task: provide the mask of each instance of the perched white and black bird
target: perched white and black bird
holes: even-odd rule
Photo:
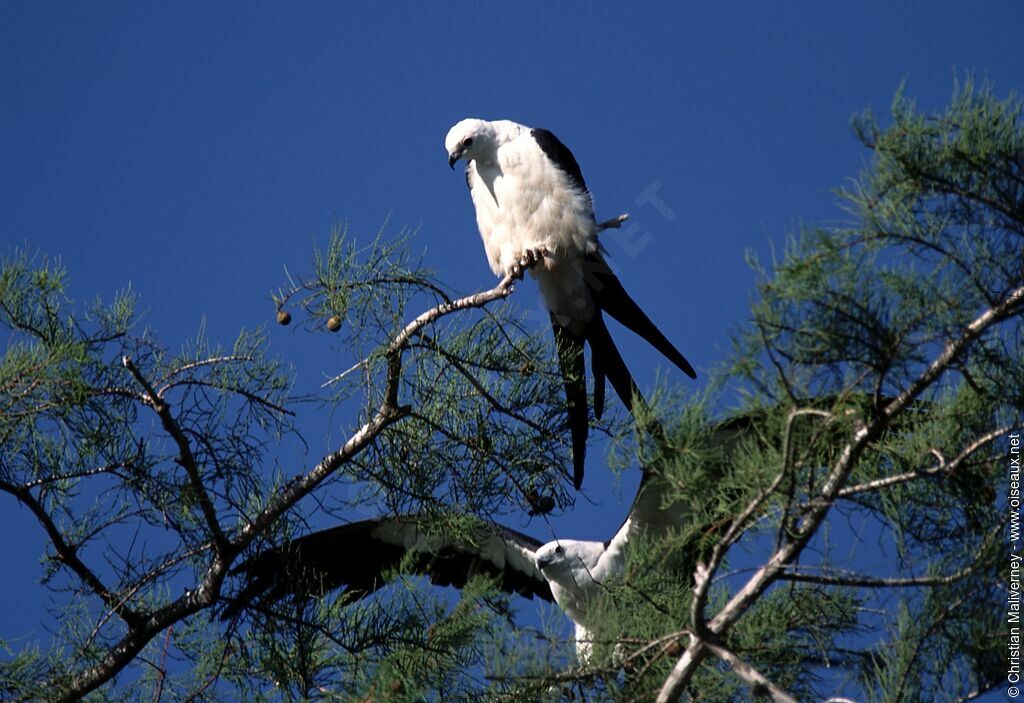
[[[532,128],[508,120],[488,121],[472,118],[460,121],[449,130],[445,142],[450,167],[460,160],[467,161],[466,175],[488,260],[495,275],[520,274],[527,267],[535,278],[552,321],[565,388],[572,441],[574,486],[578,489],[582,481],[589,423],[583,350],[584,342],[590,343],[594,388],[594,412],[598,419],[603,414],[605,379],[610,381],[617,394],[630,410],[637,388],[602,319],[604,311],[649,342],[691,378],[697,377],[691,365],[629,296],[605,260],[598,239],[598,225],[594,215],[591,198],[579,165],[570,150],[549,130]]]
[[[642,531],[654,535],[684,520],[683,511],[677,506],[665,507],[659,487],[664,484],[645,476],[628,518],[608,542],[557,540],[544,544],[528,536],[493,523],[481,522],[473,539],[456,541],[425,529],[421,518],[413,515],[374,518],[312,533],[250,558],[232,572],[244,575],[244,585],[221,614],[227,620],[249,606],[264,607],[289,594],[318,596],[342,587],[353,598],[361,598],[386,585],[385,575],[392,572],[412,552],[411,571],[427,575],[434,584],[462,587],[473,574],[486,574],[507,592],[556,602],[574,624],[578,660],[586,662],[591,650],[589,606],[624,569],[627,542]]]

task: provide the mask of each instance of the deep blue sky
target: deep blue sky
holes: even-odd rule
[[[389,229],[419,227],[416,243],[443,281],[464,292],[492,286],[462,175],[448,170],[442,142],[449,125],[464,117],[507,118],[553,130],[577,154],[601,217],[629,211],[635,228],[606,243],[625,285],[701,372],[716,364],[729,348],[729,332],[746,320],[754,276],[743,261],[747,249],[767,256],[800,221],[835,222],[845,218],[831,191],[859,170],[868,156],[849,133],[849,117],[869,106],[884,114],[901,80],[923,108],[938,108],[948,100],[956,73],[972,69],[1004,95],[1024,84],[1024,5],[1007,3],[758,3],[645,5],[514,3],[493,11],[478,3],[407,3],[387,7],[337,3],[170,3],[94,4],[4,3],[0,8],[0,241],[4,251],[22,243],[62,258],[78,298],[107,297],[130,282],[142,299],[143,319],[174,349],[206,319],[208,337],[230,344],[238,330],[272,320],[269,292],[283,282],[282,270],[308,271],[312,243],[325,241],[333,223],[347,219],[352,234],[368,238],[389,218]],[[41,533],[16,504],[0,506],[0,526],[21,536],[0,541],[7,603],[29,604],[2,614],[4,638],[47,638],[36,624]],[[590,456],[586,486],[591,501],[556,523],[560,536],[605,539],[623,517],[632,491],[627,481],[617,497],[596,446]],[[326,339],[274,327],[272,351],[298,363],[302,388],[341,368],[328,354],[303,365],[308,349]],[[622,329],[614,329],[627,360],[648,390],[663,361]],[[533,284],[516,292],[518,303],[537,308]],[[662,208],[635,199],[657,184]],[[547,540],[550,527],[536,523],[518,526]],[[670,381],[690,384],[679,372],[667,371]]]

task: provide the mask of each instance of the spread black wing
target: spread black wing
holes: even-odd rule
[[[553,601],[550,587],[530,557],[542,544],[526,535],[492,524],[484,525],[471,543],[454,541],[426,531],[414,515],[360,521],[309,534],[250,558],[231,572],[243,577],[244,585],[223,611],[222,618],[229,619],[251,604],[272,602],[289,594],[320,596],[338,588],[356,598],[361,598],[386,585],[385,576],[401,564],[408,551],[413,553],[411,572],[427,575],[434,584],[461,587],[474,575],[483,574],[495,579],[499,587],[508,592]]]

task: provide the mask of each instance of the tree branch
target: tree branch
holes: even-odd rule
[[[178,448],[179,454],[177,463],[184,469],[191,485],[213,540],[214,546],[218,554],[223,554],[227,546],[227,541],[221,528],[214,508],[201,476],[189,442],[179,425],[170,412],[170,407],[145,378],[130,357],[126,355],[122,359],[122,364],[132,375],[143,389],[146,397],[146,402],[157,414],[165,431],[171,436]]]
[[[984,446],[1013,430],[1013,427],[1002,427],[983,435],[969,445],[951,462],[947,462],[940,455],[938,464],[928,468],[885,477],[841,489],[837,496],[843,497],[873,490],[925,477],[941,474],[950,475],[967,459]]]
[[[43,528],[54,547],[57,559],[66,566],[95,594],[99,597],[110,611],[115,613],[131,627],[137,626],[143,619],[144,615],[127,606],[121,598],[104,584],[102,580],[78,557],[76,546],[68,543],[50,515],[35,496],[25,486],[15,486],[6,482],[0,482],[0,488],[14,496],[28,507]]]
[[[759,599],[761,595],[782,573],[785,566],[799,556],[826,516],[846,480],[869,443],[878,438],[894,416],[932,384],[986,330],[1011,314],[1024,300],[1024,286],[1020,286],[1009,293],[998,305],[988,309],[965,327],[958,337],[947,342],[942,351],[918,377],[880,412],[870,424],[859,427],[844,448],[819,492],[818,500],[809,506],[793,539],[777,548],[766,562],[726,604],[707,625],[709,632],[720,637]],[[679,697],[705,654],[706,642],[695,636],[664,682],[657,698],[658,703],[667,703]],[[710,581],[710,569],[705,577]]]
[[[406,325],[389,344],[385,352],[388,359],[388,367],[385,383],[384,401],[371,418],[358,429],[340,449],[326,456],[306,474],[296,479],[280,493],[245,527],[232,539],[232,546],[237,550],[243,549],[253,537],[261,532],[342,465],[356,456],[386,427],[411,413],[411,408],[398,406],[398,395],[402,353],[412,339],[425,327],[450,314],[467,309],[480,307],[512,294],[515,284],[521,277],[508,274],[492,289],[442,303],[423,312]]]
[[[160,389],[161,396],[167,391],[179,386],[193,386],[228,391],[244,398],[254,404],[262,406],[282,415],[294,416],[294,412],[272,402],[255,393],[248,391],[243,388],[233,386],[219,385],[204,380],[192,378],[169,382]]]
[[[705,642],[706,647],[716,656],[728,665],[737,675],[751,686],[753,698],[766,695],[775,703],[797,703],[796,699],[775,684],[751,665],[743,660],[733,652],[720,643],[716,642]]]
[[[598,233],[607,229],[617,229],[621,227],[623,223],[629,219],[629,213],[623,213],[608,220],[598,223],[597,227]]]
[[[404,327],[387,347],[388,371],[385,383],[385,400],[375,413],[337,450],[325,456],[305,474],[298,477],[272,498],[258,514],[229,540],[212,561],[199,586],[130,627],[129,632],[96,664],[74,675],[57,698],[62,701],[73,701],[98,688],[126,666],[152,638],[169,626],[215,603],[231,559],[276,520],[341,466],[354,458],[388,426],[411,413],[411,408],[398,406],[397,395],[401,370],[401,355],[411,339],[425,327],[448,315],[463,310],[480,307],[512,294],[515,282],[523,277],[508,274],[492,289],[442,303],[423,312]],[[129,358],[125,356],[123,363],[146,392],[146,402],[158,412],[165,427],[179,443],[179,449],[195,469],[195,464],[184,436],[171,417],[165,402],[159,398]]]
[[[27,490],[51,483],[79,478],[83,478],[108,473],[112,473],[118,476],[117,469],[125,469],[129,468],[128,463],[121,461],[89,469],[85,469],[49,476],[39,477],[21,485],[20,489]]]
[[[972,574],[975,570],[984,553],[1005,529],[1008,517],[998,523],[986,536],[980,545],[974,551],[976,557],[974,561],[952,573],[944,575],[883,578],[864,576],[850,572],[833,574],[783,573],[779,579],[788,581],[814,583],[824,585],[845,586],[863,588],[886,588],[929,587],[953,584]],[[785,568],[795,568],[797,565],[789,565]]]
[[[185,364],[173,370],[166,375],[164,379],[165,385],[161,387],[157,394],[162,397],[166,390],[170,387],[171,383],[170,379],[187,371],[211,365],[227,363],[244,362],[250,362],[254,360],[251,356],[230,355],[224,356],[210,357]]]

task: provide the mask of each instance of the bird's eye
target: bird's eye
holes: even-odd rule
[[[559,547],[556,548],[555,553],[559,555],[563,554],[563,548],[559,546]]]
[[[473,141],[473,137],[467,137],[463,142],[463,148],[467,148],[472,145]]]

